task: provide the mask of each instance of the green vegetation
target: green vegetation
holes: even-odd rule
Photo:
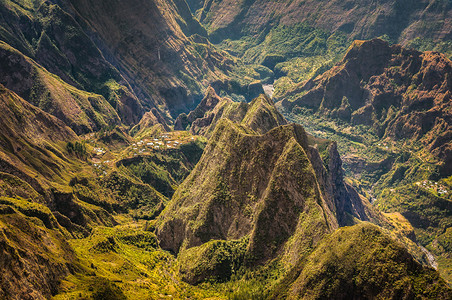
[[[299,22],[297,25],[279,25],[270,29],[268,34],[257,37],[259,38],[246,36],[236,40],[226,40],[221,42],[217,47],[240,57],[245,63],[256,63],[264,65],[273,71],[277,79],[275,83],[275,95],[283,94],[297,83],[308,79],[322,73],[334,65],[344,54],[350,43],[344,34],[339,33],[331,34]]]
[[[1,299],[152,299],[403,298],[451,298],[451,291],[440,276],[452,281],[452,177],[441,178],[447,165],[423,146],[422,139],[396,140],[383,132],[388,124],[400,116],[401,108],[380,98],[364,126],[349,123],[356,99],[346,94],[334,99],[335,89],[325,89],[332,97],[323,95],[319,110],[295,105],[286,118],[303,124],[312,135],[307,135],[303,127],[288,123],[270,99],[262,94],[262,84],[274,84],[276,99],[295,100],[308,91],[297,92],[306,82],[319,84],[313,79],[336,64],[348,47],[354,23],[341,24],[335,34],[300,21],[282,23],[272,11],[271,24],[257,35],[211,44],[204,29],[186,10],[186,1],[62,1],[1,0],[0,5],[0,83],[0,120],[0,191]],[[445,76],[440,97],[423,101],[420,95],[441,72],[428,71],[405,75],[404,66],[416,67],[412,60],[396,65],[407,51],[400,51],[384,69],[388,78],[373,78],[384,91],[403,91],[424,116],[428,114],[432,102],[449,97],[450,77]],[[418,49],[436,49],[451,55],[451,43],[419,38],[409,44]],[[420,133],[429,121],[439,124],[430,144],[440,144],[451,136],[439,134],[449,125],[435,116],[419,121]],[[193,114],[181,116],[184,131],[172,131],[175,115],[192,110],[209,84],[208,96]],[[342,179],[341,161],[330,139],[338,141],[348,182],[385,214],[379,214]],[[437,258],[439,273],[418,263],[436,265],[430,254]],[[419,25],[433,31],[436,23],[423,21]],[[364,223],[358,219],[371,219],[387,229]],[[211,37],[217,39],[223,34],[210,26]],[[206,11],[222,1],[206,2]],[[369,78],[358,83],[360,87],[371,85]],[[359,63],[365,72],[375,66]],[[219,99],[214,90],[233,99]],[[243,34],[252,28],[251,24],[243,24]],[[328,110],[332,98],[339,105]],[[435,112],[448,112],[445,105]],[[220,101],[215,107],[208,101]],[[343,224],[356,225],[336,229]],[[356,42],[356,49],[366,43]],[[244,1],[239,8],[253,2]],[[442,0],[431,6],[444,5]]]
[[[88,155],[86,148],[86,146],[83,142],[81,143],[77,141],[75,143],[69,142],[68,142],[66,146],[66,150],[69,152],[67,153],[74,154],[77,158],[82,159],[86,159]]]
[[[238,40],[227,40],[222,42],[219,47],[225,50],[230,51],[236,54],[246,62],[253,62],[263,64],[273,70],[276,64],[291,58],[300,57],[326,56],[329,54],[336,54],[343,53],[348,46],[345,35],[337,34],[332,35],[324,31],[312,27],[302,23],[294,25],[279,25],[271,29],[266,35],[259,38],[244,37]]]
[[[180,266],[180,273],[183,280],[191,284],[197,284],[201,282],[223,282],[228,281],[238,272],[244,261],[247,242],[247,238],[240,241],[211,241],[198,247],[193,247],[182,252],[178,258]]]
[[[120,207],[122,211],[127,211],[140,208],[138,218],[153,219],[158,215],[163,208],[166,201],[166,198],[149,185],[138,182],[120,172],[112,172],[102,180],[102,186],[111,191],[113,199]]]
[[[191,141],[182,145],[176,150],[169,152],[159,152],[151,153],[143,157],[122,160],[117,163],[118,167],[124,166],[123,170],[138,178],[144,183],[153,187],[165,196],[169,198],[173,195],[176,188],[188,175],[190,171],[199,160],[205,146],[201,141]]]
[[[420,38],[422,37],[418,37],[408,42],[407,47],[413,48],[420,51],[435,51],[443,53],[447,55],[449,59],[452,59],[452,42],[450,41],[434,41],[426,37]]]
[[[219,296],[218,292],[208,287],[194,287],[180,280],[176,270],[177,266],[175,258],[169,254],[159,249],[155,235],[150,232],[143,230],[145,223],[135,223],[129,218],[120,218],[126,225],[119,225],[113,228],[97,227],[88,238],[71,240],[70,243],[78,257],[83,268],[83,272],[71,275],[65,278],[60,285],[58,294],[53,299],[57,300],[68,299],[87,299],[101,297],[97,299],[152,299],[171,298],[182,299],[191,298],[198,299]]]
[[[364,223],[355,226],[342,228],[323,240],[307,259],[302,261],[283,281],[281,285],[274,290],[271,298],[283,298],[287,297],[297,299],[322,299],[359,297],[366,298],[380,298],[419,297],[429,299],[447,299],[451,296],[451,292],[447,285],[433,269],[422,269],[421,265],[414,261],[405,248],[393,241],[374,225]]]

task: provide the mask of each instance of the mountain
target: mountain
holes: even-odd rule
[[[256,122],[246,122],[251,119],[260,120],[260,117],[237,118],[235,124],[225,116],[217,123],[200,160],[194,169],[180,186],[157,222],[157,234],[162,248],[176,253],[182,252],[194,259],[212,247],[217,247],[217,242],[207,245],[210,240],[220,240],[229,245],[235,241],[240,240],[245,250],[241,255],[251,262],[265,262],[284,254],[289,261],[295,261],[306,251],[306,247],[313,247],[325,235],[341,225],[353,223],[354,218],[365,220],[377,220],[378,216],[352,188],[344,183],[340,170],[341,163],[334,144],[308,144],[308,137],[302,127],[294,124],[280,125],[276,122],[265,131],[260,131],[255,128],[265,129],[268,121],[261,126]],[[262,116],[261,108],[274,107],[267,97],[256,98],[251,104],[242,104],[249,107],[244,115]],[[322,156],[329,156],[323,161],[317,148],[322,146]],[[198,282],[200,278],[189,278],[190,282]],[[277,119],[283,119],[276,111]],[[252,184],[245,183],[252,178]]]
[[[31,297],[35,299],[50,298],[58,289],[58,282],[76,268],[77,259],[65,238],[69,235],[45,204],[45,189],[55,182],[62,182],[64,169],[70,165],[63,155],[62,144],[76,138],[76,134],[61,121],[28,103],[13,92],[0,85],[0,146],[0,225],[1,229],[0,240],[2,255],[1,263],[2,267],[0,297],[7,299]]]
[[[4,1],[1,5],[2,19],[0,26],[2,28],[0,38],[12,48],[16,49],[25,56],[25,60],[33,59],[35,63],[45,68],[49,72],[58,76],[66,83],[65,88],[71,90],[79,89],[92,93],[102,96],[107,99],[111,105],[108,109],[113,110],[111,106],[115,109],[125,123],[129,124],[138,121],[144,111],[141,105],[128,84],[121,75],[117,69],[110,64],[72,16],[71,16],[58,5],[45,1],[34,1],[24,2]],[[3,64],[5,77],[11,69],[6,66],[12,63],[7,60]],[[17,65],[13,72],[28,72],[29,68],[23,71]],[[21,94],[28,101],[33,100]]]
[[[154,107],[164,114],[176,115],[194,108],[201,99],[203,90],[212,82],[233,82],[245,91],[249,84],[260,79],[261,75],[250,66],[246,66],[236,59],[219,51],[205,38],[205,29],[194,19],[184,1],[136,1],[129,4],[104,2],[89,3],[85,1],[49,1],[37,0],[28,2],[6,1],[1,3],[0,39],[77,89],[103,96],[117,112],[126,125],[137,124],[144,113]],[[244,71],[249,75],[245,78],[241,76]]]
[[[376,39],[369,41],[355,41],[341,61],[331,69],[316,77],[298,84],[285,95],[278,98],[280,107],[322,137],[339,139],[339,150],[346,154],[343,158],[346,171],[357,180],[356,184],[385,212],[401,212],[414,227],[417,240],[440,256],[448,256],[446,248],[432,246],[446,236],[452,215],[448,179],[451,175],[451,135],[450,94],[451,88],[450,75],[452,63],[445,55],[435,52],[421,52],[411,50]],[[448,272],[445,264],[443,272]],[[423,208],[430,207],[428,211]]]
[[[59,282],[79,268],[75,254],[65,239],[67,235],[64,230],[58,223],[48,208],[41,204],[35,203],[31,204],[23,200],[0,197],[0,224],[1,228],[0,241],[2,252],[1,266],[2,266],[0,297],[4,299],[48,299],[56,294],[58,290]]]
[[[430,152],[441,161],[440,173],[444,176],[449,176],[451,171],[447,166],[452,162],[452,146],[451,142],[452,133],[450,108],[452,83],[449,78],[452,71],[452,62],[440,53],[430,52],[423,53],[405,49],[397,45],[391,46],[380,39],[366,42],[356,41],[350,48],[342,61],[332,69],[318,77],[303,83],[285,96],[282,105],[290,110],[295,106],[310,107],[316,112],[357,125],[366,125],[372,127],[377,135],[382,138],[389,137],[398,140],[402,139],[422,141]]]
[[[235,292],[243,297],[284,298],[332,298],[345,299],[352,296],[368,297],[410,294],[414,296],[446,297],[451,292],[435,270],[424,267],[411,256],[404,247],[388,235],[388,231],[361,221],[367,219],[387,227],[388,221],[371,208],[370,204],[344,181],[336,144],[307,135],[299,124],[275,125],[264,132],[257,132],[240,117],[234,121],[223,116],[215,126],[200,161],[180,186],[156,222],[156,232],[161,247],[176,254],[180,263],[179,274],[184,281],[193,284],[209,281],[233,282],[245,274],[264,286],[247,286],[252,292]],[[232,103],[211,93],[207,95],[195,112],[199,115],[203,112],[208,115]],[[248,104],[247,114],[260,114],[259,109],[251,109],[263,102],[268,107],[274,107],[268,98],[261,97]],[[379,269],[394,268],[389,279]],[[417,288],[417,282],[422,282],[422,288]],[[363,259],[355,259],[358,252]],[[338,228],[345,225],[355,226]]]

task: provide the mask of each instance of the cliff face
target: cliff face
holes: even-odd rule
[[[159,1],[121,1],[113,3],[109,1],[100,1],[94,3],[82,1],[69,1],[75,12],[88,25],[87,29],[98,36],[96,42],[100,49],[104,49],[113,62],[125,77],[132,85],[138,96],[146,104],[164,106],[172,112],[186,111],[197,103],[201,89],[206,82],[202,82],[202,75],[209,79],[226,77],[217,68],[229,63],[224,57],[213,49],[206,48],[206,53],[204,57],[196,51],[194,43],[187,36],[197,33],[203,35],[203,28],[193,19],[184,1]]]
[[[240,5],[233,5],[234,1],[212,0],[205,0],[202,8],[198,13],[199,20],[206,25],[209,33],[216,42],[229,38],[233,39],[248,35],[257,35],[277,25],[291,26],[297,23],[303,23],[330,32],[342,32],[352,39],[367,39],[377,37],[385,34],[394,40],[404,42],[420,36],[437,40],[445,40],[450,39],[452,32],[451,20],[452,16],[452,8],[449,2],[445,1],[426,0],[418,1],[409,0],[395,1],[380,1],[376,2],[367,0],[339,1],[319,1],[315,0],[301,1],[274,1],[270,2],[262,0],[243,1]],[[193,8],[198,6],[196,1],[191,1]]]
[[[450,105],[452,84],[451,80],[452,62],[443,55],[433,52],[420,52],[405,49],[398,45],[391,46],[379,39],[366,42],[357,41],[353,44],[341,62],[330,70],[314,79],[302,83],[287,94],[294,101],[282,100],[282,105],[290,111],[296,106],[310,108],[322,115],[345,121],[355,125],[368,125],[382,138],[421,140],[432,153],[443,162],[444,176],[451,173],[445,166],[452,161],[450,138],[452,133]]]

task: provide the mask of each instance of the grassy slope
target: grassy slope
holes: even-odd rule
[[[0,35],[2,40],[34,60],[50,72],[55,74],[67,83],[80,89],[101,95],[108,100],[120,116],[123,122],[129,124],[138,122],[143,113],[142,108],[130,86],[121,75],[118,70],[109,63],[72,15],[69,14],[70,10],[63,10],[61,6],[65,3],[53,4],[39,0],[34,1],[2,1],[1,5],[3,13],[3,17],[0,23]]]
[[[292,272],[274,292],[272,298],[307,299],[347,299],[351,297],[372,298],[381,298],[418,297],[422,299],[448,299],[451,295],[451,290],[433,269],[424,269],[416,262],[412,258],[404,248],[392,240],[376,226],[366,223],[349,227],[341,228],[323,240],[312,254],[296,268]]]

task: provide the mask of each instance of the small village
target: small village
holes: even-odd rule
[[[167,150],[176,149],[182,145],[196,140],[195,137],[189,135],[188,132],[170,132],[154,137],[149,137],[138,140],[140,141],[135,142],[126,150],[128,155],[138,156],[138,155],[151,153],[153,151],[163,151]]]
[[[417,182],[416,181],[416,185],[427,190],[435,192],[440,196],[445,196],[449,194],[449,192],[445,186],[441,184],[438,184],[438,182],[434,182],[430,180],[423,180],[425,181]]]
[[[153,136],[149,136],[135,141],[118,152],[113,151],[108,149],[104,146],[100,146],[96,141],[94,134],[85,135],[85,141],[93,146],[91,153],[91,159],[92,165],[95,169],[97,174],[101,175],[107,175],[107,167],[113,167],[115,161],[128,158],[136,157],[142,155],[149,155],[154,152],[160,152],[176,150],[182,145],[196,141],[198,137],[193,136],[187,131],[175,131],[173,132],[168,132]]]

